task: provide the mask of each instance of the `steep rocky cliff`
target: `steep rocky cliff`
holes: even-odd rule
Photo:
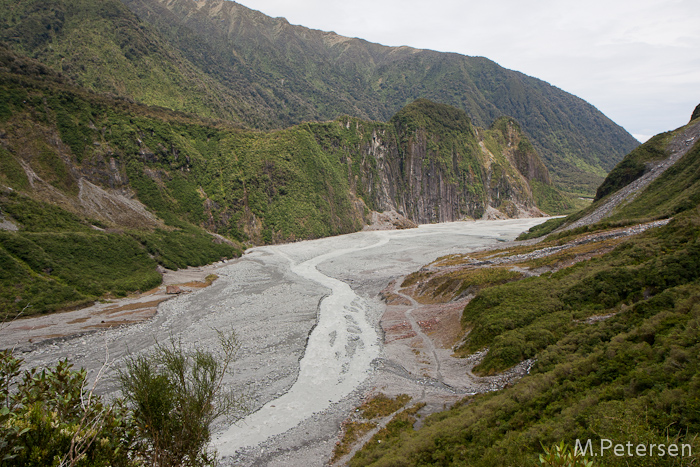
[[[489,130],[474,127],[466,113],[458,109],[424,100],[419,100],[402,109],[386,126],[345,118],[334,123],[358,134],[354,136],[361,141],[354,149],[348,148],[344,157],[358,168],[354,175],[350,170],[350,182],[358,196],[362,197],[371,209],[379,211],[395,210],[417,223],[445,222],[467,218],[526,217],[543,215],[536,202],[530,182],[538,182],[551,186],[548,171],[534,149],[513,119],[506,117],[498,119]],[[328,139],[318,138],[323,148],[342,147],[344,135]]]

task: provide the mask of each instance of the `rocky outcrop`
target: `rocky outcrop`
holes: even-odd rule
[[[398,113],[388,128],[375,127],[361,149],[363,171],[359,181],[366,195],[368,204],[378,211],[394,211],[419,224],[454,221],[469,218],[506,218],[543,216],[537,207],[529,183],[532,180],[551,185],[547,169],[514,120],[509,118],[499,119],[489,131],[473,127],[467,115],[455,108],[420,100]],[[357,131],[364,131],[357,125]]]

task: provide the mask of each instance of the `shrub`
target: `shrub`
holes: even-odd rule
[[[103,403],[100,397],[87,388],[87,372],[83,369],[75,371],[67,360],[62,360],[53,368],[25,370],[20,378],[22,360],[15,357],[9,349],[0,352],[0,458],[3,466],[45,467],[50,466],[122,466],[133,465],[128,457],[129,431],[126,421],[126,410],[119,401],[108,405]]]
[[[215,453],[208,451],[207,447],[211,437],[210,425],[217,417],[231,414],[242,405],[241,400],[232,392],[223,390],[222,382],[229,369],[229,365],[236,356],[238,345],[235,334],[219,333],[221,349],[218,355],[200,350],[190,350],[183,347],[182,342],[172,340],[169,345],[158,345],[151,354],[130,357],[126,363],[126,368],[120,373],[123,395],[133,408],[132,421],[138,440],[136,450],[137,456],[149,465],[158,466],[197,466],[210,464],[215,458]]]
[[[576,452],[569,446],[561,441],[559,445],[555,445],[550,448],[544,447],[544,454],[540,454],[539,458],[541,465],[549,467],[592,467],[593,463],[580,453]]]

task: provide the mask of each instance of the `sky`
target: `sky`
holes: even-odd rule
[[[290,23],[392,46],[408,46],[489,58],[502,66],[543,80],[589,102],[641,141],[661,132],[672,130],[686,124],[696,105],[700,104],[700,0],[435,0],[240,0],[237,2],[272,17],[285,17]]]

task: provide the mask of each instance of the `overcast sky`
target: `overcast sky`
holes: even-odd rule
[[[588,101],[639,139],[676,128],[687,123],[695,106],[700,103],[700,0],[399,0],[240,0],[239,3],[274,17],[285,17],[291,23],[392,46],[408,45],[412,47],[486,57],[505,67],[536,77]]]

